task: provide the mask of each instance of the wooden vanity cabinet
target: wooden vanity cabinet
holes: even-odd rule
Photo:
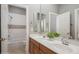
[[[41,43],[40,45],[40,50],[41,52],[39,53],[48,54],[57,54],[43,45]]]
[[[30,38],[29,47],[29,52],[32,54],[39,54],[39,43],[34,40]]]
[[[29,53],[32,54],[57,54],[43,45],[39,43],[31,38],[30,37],[29,44]]]

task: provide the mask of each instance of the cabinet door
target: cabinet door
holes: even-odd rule
[[[40,49],[40,54],[45,54],[45,52],[44,52],[41,50]]]
[[[34,44],[33,45],[33,53],[35,54],[39,54],[39,47]]]
[[[32,54],[39,54],[39,43],[34,40],[30,38],[29,47],[29,52]]]

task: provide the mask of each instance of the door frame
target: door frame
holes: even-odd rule
[[[6,3],[7,9],[9,5],[16,7],[22,8],[26,9],[26,45],[25,49],[26,53],[29,53],[29,49],[27,48],[29,48],[28,43],[29,45],[29,20],[28,13],[29,15],[28,10],[28,6],[24,5],[14,4],[7,4]],[[8,44],[7,42],[7,46],[6,49],[7,47],[6,53],[8,53]],[[8,25],[8,17],[6,19],[7,21],[7,25]],[[8,15],[8,10],[7,12],[7,17]],[[8,36],[8,32],[7,33],[6,35]],[[6,42],[7,40],[8,42],[8,37],[7,38]],[[2,53],[4,53],[5,54],[3,50]],[[6,30],[8,31],[8,29]],[[2,38],[3,38],[3,37],[2,36]],[[2,46],[2,48],[3,48],[3,47]],[[4,48],[5,48],[5,47],[4,46]],[[7,27],[8,27],[8,26],[7,26]]]
[[[77,16],[78,14],[77,13],[79,10],[79,8],[74,10],[74,14],[75,24],[74,28],[75,34],[75,40],[79,39],[78,38],[78,21]]]
[[[26,53],[29,53],[29,15],[28,17],[29,13],[29,7],[25,5],[26,6],[15,4],[8,4],[16,7],[18,7],[26,9],[26,45],[25,49]]]
[[[7,49],[8,51],[7,46],[8,33],[8,24],[7,26],[8,20],[8,7],[7,6],[9,5],[5,4],[6,5],[2,4],[1,5],[1,39],[6,39],[2,41],[1,42],[1,53],[3,54],[7,54]],[[6,20],[5,21],[5,19],[6,19]]]
[[[0,40],[1,38],[1,3],[0,5]],[[1,39],[0,41],[0,55],[1,53]]]

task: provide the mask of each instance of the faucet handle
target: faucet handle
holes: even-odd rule
[[[62,44],[67,45],[69,45],[69,43],[67,39],[63,37],[61,39]]]

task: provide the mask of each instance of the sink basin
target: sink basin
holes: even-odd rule
[[[55,48],[57,51],[61,51],[61,53],[65,53],[64,52],[68,53],[73,52],[73,49],[68,46],[61,44],[53,44]]]
[[[43,36],[39,34],[31,34],[30,36],[34,38],[43,38]]]
[[[60,53],[69,53],[67,54],[71,53],[69,54],[74,53],[78,53],[79,55],[79,51],[76,50],[79,50],[79,48],[76,46],[71,44],[67,45],[61,44],[51,44],[54,46],[51,46],[55,49],[54,50]]]

